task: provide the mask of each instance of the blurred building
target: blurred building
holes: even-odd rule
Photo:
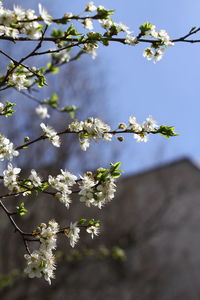
[[[64,300],[106,300],[193,300],[200,300],[200,170],[189,159],[183,159],[173,163],[136,175],[127,177],[119,181],[117,195],[111,204],[100,211],[95,209],[90,210],[91,216],[101,220],[103,226],[101,236],[92,240],[85,239],[77,249],[85,248],[101,249],[102,255],[93,255],[82,257],[77,253],[77,260],[67,261],[61,260],[56,271],[56,278],[50,287],[42,280],[17,278],[12,285],[1,289],[0,296],[2,300],[17,300],[22,298],[32,300],[38,299],[47,300],[55,299]],[[83,217],[84,213],[88,213],[88,208],[80,211],[76,209],[73,215]],[[120,246],[126,252],[126,259],[120,259],[120,249],[113,246]],[[11,258],[15,263],[15,256]]]

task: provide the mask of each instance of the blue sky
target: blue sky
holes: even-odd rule
[[[169,140],[152,135],[148,144],[137,144],[131,137],[127,138],[123,145],[119,145],[120,157],[127,172],[136,172],[158,164],[184,156],[188,156],[200,163],[199,136],[200,86],[200,44],[193,44],[179,43],[169,49],[162,60],[155,65],[141,56],[145,45],[141,44],[135,47],[114,44],[109,47],[103,47],[98,51],[99,55],[96,61],[90,61],[99,64],[104,71],[107,79],[109,106],[112,126],[116,126],[118,122],[127,121],[130,115],[135,115],[141,123],[150,113],[160,124],[174,125],[180,136]],[[103,5],[107,8],[116,9],[114,21],[126,23],[137,35],[137,28],[143,23],[148,21],[156,25],[157,29],[165,29],[169,34],[171,38],[177,38],[185,34],[194,26],[200,26],[200,2],[196,0],[170,0],[166,1],[158,0],[151,1],[147,0],[140,1],[136,0],[102,0],[94,3]],[[61,0],[53,1],[47,0],[42,2],[51,14],[59,16],[65,11],[80,12],[88,1],[65,1]]]

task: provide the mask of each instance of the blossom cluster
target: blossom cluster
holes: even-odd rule
[[[161,29],[160,31],[156,31],[156,26],[151,24],[149,24],[147,25],[151,28],[149,30],[145,31],[145,36],[148,35],[153,38],[157,40],[158,42],[152,44],[152,46],[145,49],[143,53],[143,56],[147,58],[147,60],[153,60],[154,64],[155,63],[161,60],[165,51],[166,51],[167,47],[171,46],[175,45],[174,44],[171,40],[168,34],[165,30]]]
[[[18,156],[19,154],[19,152],[15,150],[13,143],[7,138],[2,134],[0,134],[0,161],[3,161],[5,157],[9,160],[12,160],[14,156]]]
[[[57,234],[62,231],[69,239],[70,245],[74,248],[80,238],[80,222],[71,222],[69,227],[64,229],[60,229],[59,224],[54,220],[50,220],[48,224],[43,223],[34,230],[32,234],[34,238],[39,240],[40,246],[38,250],[34,250],[32,253],[26,254],[24,256],[26,260],[26,266],[24,271],[28,276],[30,278],[40,278],[43,276],[46,281],[51,285],[51,281],[54,277],[54,272],[56,268],[55,265],[55,257],[52,250],[55,250],[57,245]],[[92,239],[99,234],[99,222],[92,220],[87,223],[89,224],[84,226],[86,229],[87,233],[91,234]],[[84,220],[82,224],[87,220],[85,219],[81,219]]]
[[[156,31],[156,26],[149,23],[141,24],[139,33],[136,37],[126,24],[113,22],[111,16],[114,11],[106,9],[103,5],[96,6],[91,0],[85,7],[84,12],[78,15],[66,12],[61,19],[54,19],[40,3],[38,6],[39,12],[38,16],[32,8],[27,10],[15,5],[13,10],[4,8],[0,0],[0,38],[14,41],[27,41],[34,40],[38,41],[33,51],[17,61],[2,51],[0,53],[12,61],[8,66],[6,75],[0,78],[2,90],[12,87],[19,91],[26,89],[31,92],[35,82],[40,88],[46,84],[45,74],[56,73],[60,65],[79,58],[84,52],[95,58],[97,54],[96,51],[100,43],[106,46],[112,41],[116,41],[133,46],[140,42],[147,42],[152,45],[144,50],[143,55],[148,60],[159,61],[168,47],[174,44],[165,30]],[[8,194],[1,197],[6,198],[20,193],[24,196],[29,195],[32,191],[43,192],[57,198],[68,210],[71,202],[71,193],[79,194],[81,201],[88,207],[96,207],[100,209],[114,198],[116,190],[116,178],[121,176],[120,163],[110,164],[110,169],[99,168],[96,172],[86,172],[79,178],[67,170],[61,169],[57,176],[48,175],[48,179],[43,180],[34,168],[27,179],[19,179],[21,169],[9,163],[1,176],[4,185],[8,190]],[[174,127],[170,127],[163,125],[158,128],[155,120],[150,116],[140,125],[135,116],[130,116],[128,125],[120,122],[118,129],[111,131],[110,126],[100,119],[91,117],[83,121],[74,120],[63,132],[58,132],[48,125],[40,124],[43,134],[39,137],[31,141],[25,137],[23,145],[15,147],[11,141],[0,133],[0,161],[6,159],[11,160],[20,153],[16,150],[22,149],[40,140],[49,139],[55,147],[61,147],[60,135],[74,132],[79,138],[81,149],[86,151],[90,145],[91,140],[97,143],[100,139],[110,142],[114,134],[132,133],[137,142],[147,142],[150,133],[158,133],[168,138],[177,135],[174,131]],[[51,219],[47,224],[43,223],[31,234],[22,231],[12,218],[12,214],[24,215],[27,211],[23,202],[11,213],[2,203],[1,205],[18,233],[21,234],[28,254],[25,255],[26,263],[25,273],[31,278],[39,278],[44,277],[49,284],[54,277],[55,263],[55,257],[53,252],[56,248],[57,234],[64,233],[69,240],[71,247],[75,247],[80,238],[80,231],[83,226],[93,239],[99,232],[99,221],[90,220],[86,225],[86,219],[82,219],[78,222],[71,222],[67,228],[61,228],[57,222]],[[76,108],[72,106],[68,106],[59,109],[57,106],[58,98],[54,93],[51,98],[41,101],[30,95],[32,99],[41,104],[49,105],[59,111],[67,111],[73,119]],[[34,56],[45,54],[51,55],[51,60],[46,67],[37,68],[26,66],[26,60]],[[0,103],[0,115],[9,116],[13,114],[13,109],[14,104],[7,101],[6,104]],[[34,110],[41,119],[50,118],[47,107],[40,105]],[[72,23],[64,29],[64,25],[72,21],[76,21],[83,25],[83,33],[78,32]],[[53,41],[57,47],[53,50],[41,47],[45,41]],[[28,242],[37,241],[41,244],[39,248],[31,253]],[[70,52],[75,45],[81,50],[71,59]],[[46,34],[48,27],[52,23],[57,24],[48,37]],[[101,33],[94,31],[94,20],[101,26]],[[118,137],[119,141],[123,141],[123,137]],[[150,40],[144,40],[150,36]],[[52,192],[52,188],[57,191]]]
[[[4,179],[3,177],[4,182],[4,186],[8,188],[8,190],[12,193],[17,193],[21,191],[21,189],[18,183],[18,176],[22,169],[13,167],[11,163],[9,163],[7,167],[8,168],[3,171]]]
[[[72,193],[71,188],[74,184],[76,184],[77,177],[68,171],[65,170],[65,171],[61,169],[61,174],[60,174],[55,177],[49,175],[48,180],[48,182],[50,186],[58,191],[55,195],[56,198],[68,208],[69,208],[69,204],[71,203],[71,200],[69,196]]]
[[[33,9],[30,9],[26,10],[18,6],[14,5],[13,10],[11,10],[4,8],[1,4],[0,9],[0,36],[4,35],[9,36],[13,38],[18,38],[20,34],[21,34],[25,35],[31,39],[40,39],[42,35],[42,31],[41,33],[42,28],[41,24],[37,21],[38,17]],[[46,10],[39,4],[39,9],[40,19],[43,20],[48,26],[51,22],[51,16],[49,16]]]
[[[28,178],[23,180],[18,178],[21,171],[21,169],[13,166],[10,162],[7,167],[3,172],[3,178],[4,186],[7,187],[10,193],[17,193],[22,192],[22,195],[25,196],[29,194],[32,190],[42,191],[47,188],[50,187],[56,190],[56,193],[49,193],[51,194],[68,208],[71,202],[70,195],[73,192],[71,188],[75,185],[79,187],[79,191],[77,191],[80,196],[80,202],[84,202],[88,207],[92,206],[96,206],[100,208],[113,199],[116,188],[115,181],[116,175],[120,176],[120,172],[118,172],[116,168],[113,174],[110,170],[100,168],[94,173],[88,171],[78,180],[77,176],[76,176],[67,170],[60,169],[61,173],[56,176],[49,175],[47,182],[43,180],[33,168]],[[117,162],[117,169],[119,165]]]
[[[93,172],[86,172],[82,178],[82,180],[80,184],[80,190],[79,194],[81,197],[80,196],[80,201],[84,203],[88,207],[95,206],[101,209],[105,204],[109,202],[114,198],[114,194],[116,190],[116,188],[115,179],[109,174],[107,174],[107,176],[103,178],[98,178],[98,173],[96,174],[91,173]]]
[[[22,192],[26,190],[31,189],[34,187],[38,187],[42,185],[42,180],[41,178],[33,168],[31,171],[31,173],[26,182],[26,183],[22,184],[22,181],[18,180],[20,179],[18,178],[21,171],[21,169],[13,166],[10,162],[7,167],[3,172],[4,177],[3,175],[4,186],[7,187],[11,194],[12,193],[17,193]],[[27,195],[25,191],[23,194],[25,196]]]
[[[81,222],[76,222],[72,223],[71,221],[69,228],[68,228],[64,230],[64,234],[69,238],[70,245],[73,249],[79,240],[80,238],[79,232],[80,233]],[[88,222],[88,225],[85,225],[86,231],[87,233],[91,234],[91,237],[93,240],[94,236],[98,236],[100,230],[99,229],[99,222],[97,222],[93,220],[92,220]],[[85,221],[86,223],[86,219],[82,219],[84,224]]]
[[[30,85],[31,81],[28,79],[27,78],[27,73],[19,73],[13,72],[9,80],[9,84],[15,86],[17,90],[27,89],[28,85]]]
[[[71,221],[69,229],[65,230],[65,234],[69,239],[71,247],[75,248],[74,247],[75,245],[78,241],[80,237],[79,235],[80,231],[80,229],[77,225],[77,222],[73,223]]]
[[[90,140],[92,140],[96,142],[98,142],[99,137],[100,138],[106,141],[111,141],[112,136],[113,135],[108,132],[111,130],[110,126],[105,123],[101,120],[97,118],[93,118],[91,117],[84,121],[75,121],[71,123],[68,127],[71,132],[75,132],[78,133],[80,144],[82,150],[86,151],[90,144]]]
[[[157,132],[157,130],[158,126],[156,122],[152,117],[153,116],[148,116],[145,121],[141,124],[139,124],[136,118],[137,117],[131,116],[129,118],[129,123],[128,127],[125,123],[120,123],[119,125],[119,129],[125,130],[128,132],[134,132],[134,138],[135,138],[137,142],[147,142],[148,140],[148,134]]]
[[[44,275],[45,281],[46,279],[50,285],[51,283],[51,279],[54,278],[55,262],[55,257],[52,251],[56,249],[57,234],[59,230],[59,226],[56,221],[52,220],[48,224],[42,223],[33,233],[34,237],[39,239],[40,243],[40,247],[38,250],[34,250],[31,254],[25,254],[24,256],[26,260],[26,267],[24,271],[31,279],[35,277],[40,278]]]

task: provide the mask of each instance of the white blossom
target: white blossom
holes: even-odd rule
[[[147,142],[148,140],[148,136],[146,132],[140,132],[142,133],[134,134],[134,138],[135,138],[137,142]]]
[[[65,190],[61,192],[57,192],[55,195],[56,198],[67,207],[68,210],[69,208],[69,206],[71,202],[71,200],[69,196],[71,193],[71,191],[69,190]]]
[[[20,170],[22,169],[13,167],[11,163],[9,163],[7,167],[8,168],[3,171],[4,179],[3,177],[4,182],[4,186],[8,188],[8,190],[12,193],[17,193],[17,192],[21,191],[21,189],[18,183],[18,174],[22,171]]]
[[[113,24],[113,23],[112,19],[108,18],[107,19],[99,20],[100,25],[101,23],[102,28],[109,30]]]
[[[53,145],[56,147],[60,147],[60,140],[59,136],[58,136],[56,131],[51,127],[47,125],[46,125],[43,123],[41,123],[40,126],[42,129],[46,137],[47,137],[51,140]]]
[[[161,48],[159,49],[154,53],[153,62],[155,63],[159,61],[163,58],[163,53],[164,55],[165,48]]]
[[[49,118],[51,116],[48,114],[48,110],[47,107],[43,106],[44,105],[39,105],[35,110],[38,115],[39,115],[41,119]]]
[[[72,17],[73,17],[73,14],[70,12],[66,13],[65,12],[64,17],[68,20],[66,21],[70,22]]]
[[[137,38],[133,36],[127,35],[125,39],[125,43],[129,45],[136,45],[137,43]]]
[[[19,6],[14,4],[13,9],[15,16],[18,21],[23,20],[25,17],[25,10],[23,9]]]
[[[105,123],[101,120],[97,118],[93,118],[91,117],[84,121],[75,121],[71,123],[68,127],[70,131],[78,132],[81,149],[85,151],[89,147],[89,143],[90,139],[96,141],[94,142],[98,142],[99,137],[100,138],[106,141],[111,141],[112,137],[112,133],[109,133],[111,129],[110,126]]]
[[[98,48],[98,44],[94,43],[86,43],[83,48],[84,52],[85,52],[90,55],[91,55],[92,59],[95,59],[97,55],[96,49]]]
[[[117,30],[125,32],[129,35],[131,34],[131,31],[129,31],[129,27],[126,25],[122,23],[114,23],[114,24],[117,29]]]
[[[39,3],[38,6],[40,15],[44,22],[48,25],[50,25],[52,22],[52,18],[48,13],[46,9]]]
[[[137,121],[136,117],[132,116],[130,116],[129,119],[129,126],[133,131],[137,131],[137,132],[142,130],[142,127],[141,126]]]
[[[154,56],[153,50],[150,48],[146,48],[143,53],[143,55],[146,59],[147,57],[147,60],[152,60],[152,59]]]
[[[70,223],[70,227],[67,232],[66,235],[69,238],[71,247],[75,248],[74,247],[75,245],[78,241],[80,237],[79,234],[80,230],[78,226],[77,227],[77,222],[73,223]]]
[[[21,74],[13,73],[10,78],[10,82],[15,85],[15,87],[19,90],[23,89],[27,89],[27,87],[30,83],[30,80],[28,80],[25,74]]]
[[[145,122],[143,122],[142,127],[143,130],[149,132],[155,130],[158,126],[156,122],[153,118],[154,117],[151,116],[147,117]]]
[[[168,34],[165,30],[164,31],[163,29],[159,31],[157,37],[159,39],[163,42],[165,46],[172,46],[174,45],[173,41],[172,43]]]
[[[5,107],[3,103],[0,102],[0,113],[2,113]]]
[[[52,251],[56,248],[56,241],[57,239],[56,234],[57,234],[59,230],[59,226],[57,222],[53,220],[49,221],[48,227],[45,223],[43,223],[39,226],[35,232],[35,237],[39,238],[41,243],[40,246],[39,250],[35,250],[29,255],[30,254],[25,254],[24,256],[26,260],[26,267],[24,271],[24,272],[28,274],[29,278],[35,278],[33,277],[41,278],[43,275],[46,281],[47,280],[50,285],[51,283],[51,279],[55,277],[53,273],[55,269],[55,258]]]
[[[85,151],[89,148],[90,144],[89,139],[87,138],[80,139],[82,138],[79,139],[81,149],[84,151]]]
[[[91,172],[86,172],[83,177],[81,177],[82,181],[80,184],[80,190],[79,195],[81,196],[80,199],[81,202],[84,202],[87,207],[94,206],[96,206],[101,209],[105,204],[109,202],[114,198],[114,194],[116,190],[116,186],[114,180],[115,179],[110,176],[109,176],[104,180],[106,181],[100,181],[96,180]]]
[[[82,23],[85,28],[91,31],[92,29],[93,31],[93,23],[91,19],[90,18],[86,18]]]
[[[92,2],[89,2],[86,6],[85,11],[92,12],[97,10],[97,8],[94,4],[94,2],[90,1]]]
[[[61,174],[60,174],[55,177],[49,175],[48,180],[49,185],[58,191],[58,193],[56,193],[55,197],[68,208],[69,208],[69,204],[71,203],[71,200],[69,196],[72,193],[71,188],[74,184],[76,184],[77,177],[68,171],[65,170],[65,171],[61,169]]]
[[[93,239],[95,235],[98,236],[99,232],[99,227],[97,226],[91,226],[86,229],[86,230],[90,235],[91,233],[91,238]]]
[[[56,61],[56,62],[62,64],[60,63],[68,62],[70,60],[70,56],[69,49],[64,49],[62,50],[57,53],[53,53],[52,56],[53,60]]]
[[[9,160],[12,160],[13,158],[13,156],[18,156],[19,154],[19,152],[14,149],[14,146],[12,142],[10,142],[10,140],[4,136],[5,135],[0,134],[0,161],[3,161],[5,157]]]
[[[28,177],[31,182],[33,186],[37,187],[42,185],[42,181],[41,178],[33,168],[31,171],[31,175]]]

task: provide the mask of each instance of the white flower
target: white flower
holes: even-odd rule
[[[14,149],[14,146],[12,142],[10,142],[10,140],[4,136],[5,135],[0,134],[0,161],[3,161],[5,156],[8,160],[12,160],[13,158],[13,156],[18,156],[19,154],[19,152]]]
[[[70,193],[71,195],[71,191],[69,189],[68,191],[70,192],[65,191],[56,193],[55,196],[57,199],[67,207],[68,210],[69,208],[69,206],[71,202],[71,200],[69,196]]]
[[[146,48],[143,53],[143,55],[146,59],[147,57],[147,60],[152,60],[152,59],[154,56],[153,50],[150,48]]]
[[[99,20],[100,25],[101,23],[102,28],[109,30],[113,24],[113,23],[112,19],[108,18],[107,19]]]
[[[122,23],[114,23],[115,27],[116,25],[117,30],[125,32],[129,35],[130,33],[131,35],[131,31],[127,30],[130,28],[128,26]]]
[[[166,31],[164,30],[160,30],[158,33],[157,38],[161,40],[164,44],[166,46],[173,46],[174,44],[175,43],[171,42],[170,38]]]
[[[71,132],[79,132],[83,130],[83,124],[84,124],[81,120],[80,122],[76,120],[77,121],[75,121],[70,124],[69,125],[68,127]]]
[[[61,168],[61,174],[57,176],[59,180],[65,184],[67,184],[69,186],[74,186],[72,185],[76,184],[77,176],[74,175],[70,172],[66,170],[62,170]]]
[[[93,141],[98,142],[98,139],[101,138],[106,141],[111,141],[112,137],[112,133],[109,133],[111,129],[110,126],[105,123],[101,120],[96,118],[89,118],[83,122],[79,122],[77,121],[73,122],[68,126],[69,130],[73,132],[77,132],[79,136],[80,145],[82,150],[86,151],[89,146],[90,139],[95,140]],[[87,137],[85,137],[85,134],[87,134]]]
[[[59,136],[58,136],[56,131],[51,127],[47,125],[46,125],[43,123],[41,123],[40,126],[41,127],[43,131],[45,136],[49,138],[52,142],[52,144],[56,147],[60,147],[60,140]]]
[[[41,278],[42,276],[42,270],[40,266],[42,262],[42,260],[40,256],[40,252],[35,250],[31,255],[29,255],[25,254],[24,257],[25,257],[27,266],[26,267],[24,270],[24,272],[28,274],[29,278],[35,278],[33,277]]]
[[[56,61],[56,62],[62,64],[60,63],[68,62],[70,59],[69,49],[64,49],[62,50],[57,53],[53,53],[52,56],[53,60]]]
[[[20,191],[21,190],[20,186],[19,186],[17,181],[18,177],[18,175],[21,171],[21,169],[19,168],[14,168],[10,162],[7,167],[8,168],[3,171],[4,179],[3,177],[4,182],[4,186],[8,188],[8,190],[12,193],[16,193]]]
[[[134,134],[134,138],[135,138],[137,142],[147,142],[148,140],[148,136],[146,132],[142,132],[138,134]]]
[[[51,142],[52,140],[52,144],[56,147],[60,147],[61,141],[60,143],[60,138],[57,134],[56,136],[52,137]]]
[[[94,43],[86,43],[83,48],[84,52],[85,52],[90,55],[91,55],[92,59],[95,59],[97,55],[96,49],[98,48],[98,44]]]
[[[94,2],[90,1],[92,2],[89,2],[86,6],[85,11],[92,12],[96,10],[97,10],[97,8],[94,4]]]
[[[81,177],[82,181],[80,185],[80,190],[79,195],[81,196],[80,198],[80,202],[84,202],[87,207],[94,206],[96,206],[101,209],[105,204],[109,202],[114,198],[114,194],[116,190],[116,186],[114,180],[115,179],[110,176],[106,177],[105,181],[100,181],[96,180],[91,172],[86,172],[83,177]]]
[[[27,79],[25,74],[19,74],[13,73],[10,78],[10,82],[15,85],[15,87],[19,90],[23,89],[27,89],[27,87],[30,83],[30,80]]]
[[[41,119],[49,118],[51,116],[48,114],[48,110],[47,107],[43,106],[44,105],[39,105],[35,110],[38,115],[39,115]]]
[[[165,48],[162,48],[158,49],[155,53],[153,59],[154,64],[155,63],[159,61],[163,58],[163,53],[164,55]]]
[[[55,277],[54,276],[53,272],[55,269],[55,258],[52,251],[56,248],[56,241],[57,239],[56,234],[57,234],[59,230],[59,226],[57,222],[53,220],[49,221],[48,227],[45,223],[43,223],[39,226],[35,232],[35,236],[40,239],[40,246],[39,250],[37,250],[33,251],[30,255],[28,254],[24,255],[24,256],[26,260],[26,267],[24,271],[26,273],[27,273],[30,278],[35,278],[33,277],[41,278],[43,275],[46,281],[47,280],[50,285],[51,283],[51,279]]]
[[[0,113],[2,113],[4,109],[5,108],[3,103],[0,102]]]
[[[132,116],[130,116],[129,119],[129,125],[132,130],[137,132],[142,130],[141,126],[137,121],[136,117]]]
[[[48,14],[47,10],[43,7],[42,6],[41,4],[38,4],[39,12],[41,17],[46,24],[49,25],[52,23],[52,17]]]
[[[69,13],[65,13],[64,16],[67,20],[69,22],[70,22],[72,17],[73,17],[73,15],[70,11]]]
[[[89,148],[90,144],[89,139],[87,138],[83,139],[79,139],[80,143],[80,146],[83,151],[85,151]]]
[[[82,23],[85,28],[91,31],[92,29],[93,31],[93,23],[91,19],[90,18],[86,18]]]
[[[97,237],[99,233],[99,227],[97,226],[91,226],[86,229],[86,230],[90,235],[91,233],[91,238],[93,239],[95,234]]]
[[[69,238],[71,247],[74,247],[75,245],[78,241],[80,237],[79,234],[80,230],[78,226],[77,227],[77,222],[73,223],[70,223],[70,228],[69,228],[67,233],[66,234],[67,237]]]
[[[68,171],[65,170],[65,171],[61,169],[61,174],[60,174],[55,177],[51,177],[53,176],[49,175],[48,182],[52,188],[53,187],[58,191],[60,192],[56,193],[55,197],[68,208],[69,208],[69,204],[71,203],[71,200],[69,196],[72,192],[70,188],[72,186],[75,184],[76,184],[77,177]]]
[[[137,38],[133,36],[127,35],[125,39],[125,43],[129,45],[136,45],[137,43]]]
[[[37,187],[42,185],[42,182],[40,177],[34,169],[31,170],[31,175],[29,176],[29,180],[30,180],[33,186]]]
[[[142,127],[143,130],[148,132],[153,131],[158,127],[158,126],[156,122],[153,118],[154,117],[150,116],[146,118],[146,122],[143,122]]]
[[[15,16],[18,21],[21,20],[23,20],[25,17],[25,10],[23,9],[19,6],[14,4],[13,8]]]

